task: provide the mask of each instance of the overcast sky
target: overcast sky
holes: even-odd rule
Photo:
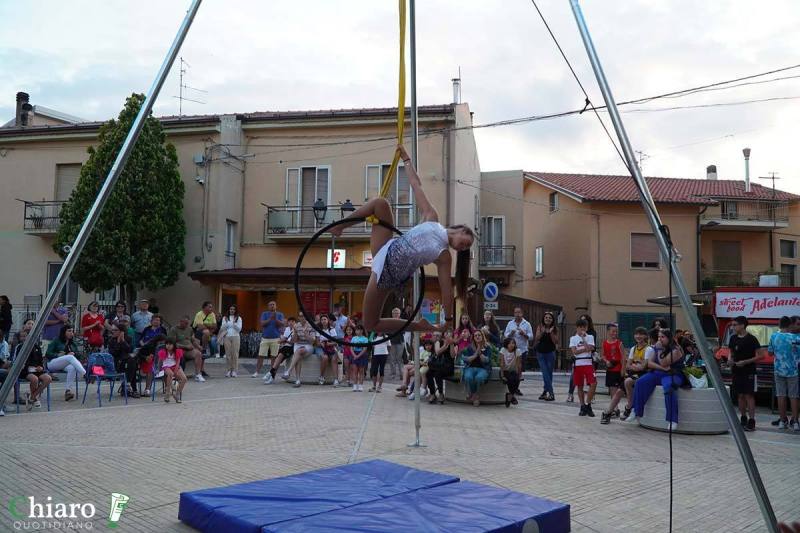
[[[207,104],[185,103],[185,114],[391,106],[396,103],[397,39],[396,0],[278,0],[264,1],[205,0],[180,54],[191,64],[185,83],[209,92],[194,95]],[[117,115],[126,95],[147,90],[189,4],[188,0],[39,1],[13,2],[7,0],[0,5],[0,120],[13,118],[15,92],[30,92],[31,102],[99,121]],[[800,3],[795,0],[697,2],[688,0],[583,0],[582,5],[616,98],[620,101],[716,82],[800,63]],[[450,103],[452,96],[451,80],[462,67],[463,100],[469,103],[478,124],[583,107],[583,97],[529,0],[419,0],[417,11],[419,104]],[[797,151],[800,98],[745,105],[622,114],[635,149],[651,155],[643,163],[646,175],[701,178],[707,164],[717,164],[720,178],[743,179],[742,147],[752,147],[752,177],[779,171],[778,187],[800,193],[800,161]],[[581,116],[475,131],[482,170],[521,168],[528,170],[597,173],[624,173],[622,166],[596,119],[589,112]],[[567,0],[539,0],[539,5],[595,103],[602,103]],[[655,101],[635,108],[648,109],[782,97],[800,97],[799,78]],[[177,65],[155,106],[156,115],[177,114]],[[800,75],[800,68],[763,78]]]

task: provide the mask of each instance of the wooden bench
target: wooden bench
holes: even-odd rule
[[[505,403],[505,394],[508,390],[506,384],[500,380],[500,367],[493,367],[488,381],[480,386],[478,390],[481,404],[487,404],[492,405]],[[466,384],[458,380],[456,381],[452,380],[445,380],[445,400],[461,403],[467,403],[466,396],[467,398]]]
[[[674,433],[685,434],[722,434],[728,432],[728,425],[718,398],[714,389],[708,388],[704,389],[681,389],[677,390],[678,398],[678,428]],[[661,431],[667,431],[666,412],[662,387],[657,386],[645,406],[644,416],[640,418],[640,425],[646,428]]]

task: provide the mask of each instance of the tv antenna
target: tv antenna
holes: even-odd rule
[[[184,83],[184,77],[191,65],[180,57],[179,84],[179,96],[172,96],[179,100],[179,116],[182,116],[182,105],[184,100],[200,104],[206,104],[206,102],[184,96],[184,90],[190,90],[202,93],[208,93],[208,91],[189,86]]]
[[[651,157],[650,155],[640,150],[636,150],[635,152],[638,156],[638,165],[640,172],[643,172],[643,162]]]

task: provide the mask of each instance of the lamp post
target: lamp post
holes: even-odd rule
[[[313,215],[318,226],[323,224],[327,214],[327,204],[319,197],[313,205]],[[329,299],[332,300],[333,294],[333,279],[332,275],[333,259],[333,245],[332,243],[330,259],[330,266],[331,274],[329,282],[330,282]],[[329,300],[329,313],[331,310],[331,304]],[[315,313],[316,311],[316,304],[315,307]]]

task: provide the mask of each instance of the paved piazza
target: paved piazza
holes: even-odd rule
[[[667,531],[668,524],[668,435],[614,422],[601,427],[599,413],[609,397],[601,395],[596,403],[597,419],[578,417],[575,404],[566,404],[564,380],[556,390],[558,402],[537,402],[540,380],[533,375],[523,382],[524,397],[518,407],[422,404],[423,448],[406,447],[413,438],[413,402],[396,398],[390,385],[382,394],[354,393],[349,389],[306,385],[296,390],[285,384],[266,386],[251,377],[224,379],[222,364],[207,365],[212,377],[204,384],[188,382],[182,405],[139,398],[126,407],[116,396],[110,406],[96,407],[96,400],[87,397],[87,405],[63,402],[64,379],[53,386],[53,412],[11,413],[0,419],[0,499],[0,531],[13,531],[13,522],[6,503],[9,498],[34,496],[40,502],[51,496],[53,502],[90,502],[98,507],[93,526],[104,531],[112,491],[126,494],[132,498],[119,523],[119,532],[193,531],[177,520],[179,492],[274,477],[373,458],[379,458],[570,503],[573,532]],[[731,436],[674,436],[675,531],[721,532],[765,530],[757,505]],[[778,518],[800,518],[800,436],[765,428],[773,416],[764,410],[757,418],[761,428],[748,436]],[[252,360],[242,360],[242,370],[252,369]]]

